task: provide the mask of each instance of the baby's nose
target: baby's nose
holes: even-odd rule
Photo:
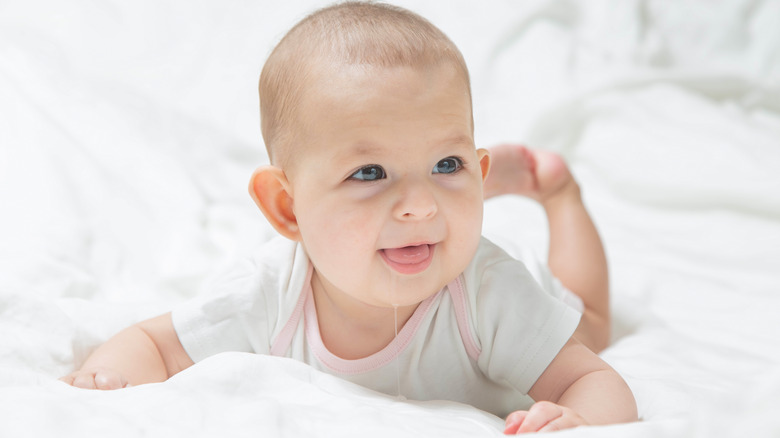
[[[432,190],[426,183],[417,181],[407,183],[400,191],[400,195],[395,207],[394,212],[395,216],[401,220],[421,220],[431,218],[437,213],[438,209],[436,199]]]

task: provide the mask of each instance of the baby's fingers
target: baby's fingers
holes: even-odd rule
[[[95,373],[94,382],[97,389],[106,390],[111,390],[125,388],[128,384],[127,380],[120,374],[116,372],[108,370],[99,370]]]
[[[59,380],[66,383],[67,384],[73,386],[73,384],[75,377],[75,373],[71,373],[71,374],[61,377],[57,380]]]
[[[584,420],[572,410],[551,402],[542,401],[534,404],[529,411],[518,411],[511,414],[507,417],[505,434],[517,434],[533,432],[550,432],[574,427],[585,424]]]
[[[518,429],[517,433],[537,432],[549,423],[563,415],[563,410],[561,406],[550,402],[543,402],[536,402],[530,409],[528,414]]]
[[[584,424],[581,418],[577,416],[567,415],[565,414],[549,422],[537,431],[540,432],[553,432],[571,428],[574,428]]]
[[[79,373],[72,376],[72,380],[70,384],[75,387],[85,389],[97,389],[95,382],[93,373]]]
[[[505,423],[505,427],[504,434],[512,435],[516,434],[523,421],[528,414],[528,411],[515,411],[508,416]]]
[[[124,388],[130,386],[125,378],[117,372],[105,369],[99,369],[91,371],[81,371],[73,373],[59,379],[75,387],[86,389],[110,390]]]

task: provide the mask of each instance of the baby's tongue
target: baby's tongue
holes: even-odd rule
[[[422,262],[428,258],[430,251],[429,245],[424,244],[422,245],[405,247],[401,248],[385,249],[384,252],[387,258],[393,262],[401,264],[414,264]]]

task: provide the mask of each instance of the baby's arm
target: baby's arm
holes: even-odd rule
[[[128,386],[162,381],[194,364],[181,344],[173,326],[170,312],[157,317],[132,325],[115,335],[93,352],[79,370],[61,378],[65,382],[77,387],[89,389],[116,389]]]
[[[532,150],[519,145],[502,145],[490,149],[492,166],[484,188],[486,198],[503,194],[516,194],[529,197],[539,202],[546,212],[550,235],[548,264],[551,271],[565,287],[581,298],[586,307],[576,334],[577,338],[594,351],[599,352],[608,346],[610,334],[609,293],[607,261],[600,237],[582,201],[579,187],[562,158],[555,153],[539,150]]]
[[[507,416],[505,434],[553,431],[585,425],[601,425],[637,421],[637,410],[635,400],[631,391],[622,378],[593,352],[575,339],[571,338],[529,391],[529,395],[537,402],[527,411],[517,411]]]

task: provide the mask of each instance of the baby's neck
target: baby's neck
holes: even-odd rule
[[[311,284],[316,312],[322,341],[326,348],[333,354],[343,359],[350,360],[360,359],[379,352],[392,342],[396,335],[411,317],[419,304],[408,306],[400,306],[396,308],[372,306],[355,300],[346,300],[331,296],[314,277]]]

